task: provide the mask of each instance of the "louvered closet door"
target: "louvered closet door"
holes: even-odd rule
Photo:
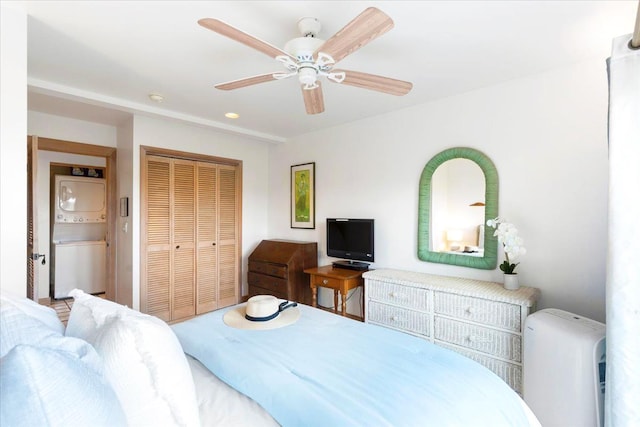
[[[224,307],[237,303],[238,299],[239,267],[239,194],[238,178],[239,169],[234,166],[218,165],[219,182],[218,203],[219,208],[218,233],[218,268],[219,272],[218,287],[218,307]]]
[[[172,311],[172,320],[195,315],[195,237],[196,227],[195,204],[195,177],[196,163],[192,161],[172,159],[173,171],[172,193],[173,199],[172,203],[173,213],[173,237],[172,241],[173,251]]]
[[[197,213],[197,273],[196,284],[197,294],[196,313],[200,314],[217,309],[218,299],[217,295],[218,281],[217,220],[218,212],[217,205],[218,179],[217,174],[218,170],[217,165],[210,163],[198,162],[196,171]]]
[[[142,267],[141,310],[167,321],[171,321],[203,313],[238,303],[239,294],[240,212],[240,167],[223,165],[213,163],[147,155],[143,214],[145,222],[146,242],[143,246],[146,263]]]
[[[163,157],[147,156],[145,181],[146,185],[146,194],[145,199],[146,213],[145,218],[146,224],[145,269],[141,311],[156,316],[166,321],[171,320],[170,298],[171,266],[172,251],[171,240],[171,204],[170,200],[171,182],[170,178],[171,170],[171,160]]]

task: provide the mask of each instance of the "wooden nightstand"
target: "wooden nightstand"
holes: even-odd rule
[[[334,311],[338,314],[338,292],[340,292],[341,298],[341,315],[346,317],[346,303],[348,291],[364,284],[362,276],[365,271],[336,268],[330,265],[320,267],[305,269],[304,272],[310,274],[310,285],[312,292],[312,306],[317,308],[317,287],[322,287],[334,289]]]

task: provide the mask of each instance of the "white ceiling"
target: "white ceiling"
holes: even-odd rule
[[[607,58],[612,38],[632,32],[638,1],[601,1],[151,1],[27,1],[29,109],[114,125],[132,112],[163,115],[251,135],[276,142],[308,132],[396,110],[597,57]],[[319,37],[327,39],[370,5],[377,7],[393,18],[396,27],[340,62],[338,67],[410,81],[415,85],[409,95],[399,97],[324,81],[325,113],[307,116],[296,78],[270,82],[231,91],[216,90],[214,84],[284,69],[281,65],[264,54],[199,26],[196,21],[205,17],[218,18],[281,49],[288,40],[299,36],[296,23],[303,16],[319,18],[323,27]],[[149,93],[159,93],[166,98],[160,105],[148,100]],[[223,116],[228,110],[240,113],[240,118],[232,121]]]

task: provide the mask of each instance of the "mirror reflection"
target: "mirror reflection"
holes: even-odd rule
[[[484,228],[483,224],[485,216],[485,179],[483,171],[475,162],[461,157],[443,162],[433,173],[431,185],[431,194],[430,251],[482,257],[484,253]]]

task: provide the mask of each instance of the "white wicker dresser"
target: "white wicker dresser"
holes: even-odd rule
[[[369,271],[363,274],[365,281],[365,322],[380,325],[423,337],[439,345],[456,351],[482,364],[497,374],[517,392],[522,393],[522,330],[526,316],[533,312],[540,292],[537,288],[523,287],[514,291],[505,289],[499,283],[387,269]]]

